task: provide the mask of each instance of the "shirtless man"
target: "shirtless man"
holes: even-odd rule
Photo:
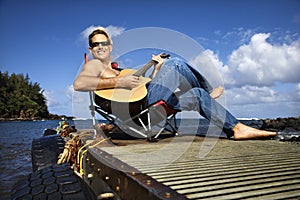
[[[213,99],[220,97],[225,89],[222,87],[218,87],[211,91],[210,91],[205,81],[197,79],[196,77],[202,76],[191,70],[189,65],[178,59],[171,59],[166,62],[158,55],[153,55],[152,58],[156,63],[150,76],[152,79],[148,87],[147,101],[148,105],[161,99],[165,100],[170,107],[182,110],[196,110],[205,118],[212,121],[216,125],[226,131],[228,137],[233,136],[235,140],[266,138],[277,136],[275,132],[260,130],[247,126],[241,123],[221,105]],[[112,50],[112,41],[108,33],[104,28],[94,30],[90,35],[89,40],[90,52],[93,56],[94,59],[87,62],[74,82],[74,89],[78,91],[93,91],[101,89],[120,87],[133,88],[139,85],[139,77],[131,75],[122,76],[118,76],[120,72],[111,67],[111,59],[110,54]],[[161,87],[161,83],[169,82],[173,81],[173,85],[180,87],[181,82],[175,78],[174,73],[178,73],[188,81],[192,89],[188,91],[179,97],[181,99],[180,106],[178,101],[170,91],[165,88]],[[191,93],[196,98],[190,98]]]

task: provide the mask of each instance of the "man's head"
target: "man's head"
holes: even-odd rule
[[[112,41],[109,34],[108,33],[105,28],[101,27],[100,27],[96,29],[89,35],[89,45],[91,48],[93,41],[92,43],[92,39],[95,35],[100,34],[105,35],[108,41],[112,44]]]
[[[112,41],[108,33],[104,28],[101,27],[96,29],[89,35],[89,46],[90,52],[93,56],[95,59],[104,60],[108,58],[110,58],[110,53],[112,49]]]

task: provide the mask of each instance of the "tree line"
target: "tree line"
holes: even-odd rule
[[[5,119],[9,118],[28,119],[40,119],[49,118],[49,113],[46,102],[46,99],[43,94],[44,90],[41,89],[40,85],[36,82],[32,83],[28,75],[18,74],[12,73],[10,76],[8,72],[0,72],[0,117]]]

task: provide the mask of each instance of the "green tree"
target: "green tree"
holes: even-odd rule
[[[44,118],[48,118],[49,114],[48,109],[46,104],[46,100],[43,94],[43,90],[42,90],[37,82],[31,83],[27,73],[25,77],[23,74],[14,74],[9,75],[7,71],[3,73],[0,70],[0,95],[1,93],[0,100],[0,118],[28,118],[33,119]]]

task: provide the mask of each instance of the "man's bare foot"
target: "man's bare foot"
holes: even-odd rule
[[[211,98],[216,99],[222,95],[224,91],[224,88],[221,86],[217,86],[219,87],[214,88],[210,94]]]
[[[260,139],[274,137],[278,134],[275,132],[260,130],[247,126],[241,123],[238,123],[234,128],[233,126],[234,138],[235,140],[239,140],[254,139]]]

